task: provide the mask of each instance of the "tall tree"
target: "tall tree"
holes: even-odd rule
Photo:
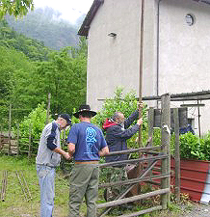
[[[58,113],[65,112],[71,113],[74,108],[78,107],[80,103],[85,103],[86,97],[86,82],[87,48],[86,40],[82,40],[78,48],[66,48],[59,52],[57,51],[52,52],[49,56],[49,60],[42,62],[37,62],[34,70],[30,70],[26,72],[22,70],[17,70],[14,76],[15,83],[12,96],[13,102],[17,107],[22,106],[22,107],[35,108],[38,103],[45,102],[47,101],[47,96],[50,91],[51,95],[51,108],[52,114]]]

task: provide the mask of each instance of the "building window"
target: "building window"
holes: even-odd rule
[[[192,14],[188,14],[185,16],[185,20],[188,25],[191,26],[194,24],[195,20],[194,16]]]

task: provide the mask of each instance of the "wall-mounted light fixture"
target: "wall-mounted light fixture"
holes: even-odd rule
[[[185,17],[185,20],[188,25],[191,26],[195,23],[195,16],[191,14],[187,14]]]
[[[117,36],[117,34],[112,32],[108,34],[108,36],[113,38]]]

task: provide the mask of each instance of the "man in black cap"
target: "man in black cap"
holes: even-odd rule
[[[97,127],[91,123],[91,118],[97,114],[93,110],[92,112],[89,105],[81,105],[78,112],[73,115],[80,120],[80,123],[74,125],[71,129],[67,140],[68,144],[69,154],[74,157],[75,161],[75,165],[71,173],[70,178],[70,189],[69,206],[70,210],[69,217],[79,217],[79,207],[85,195],[87,207],[87,217],[96,217],[96,203],[98,192],[98,188],[99,170],[98,165],[100,157],[105,155],[109,153],[109,150],[103,135],[102,131]]]
[[[68,114],[62,114],[58,116],[57,120],[50,123],[46,125],[42,132],[39,144],[38,153],[36,159],[37,174],[39,178],[40,191],[41,197],[41,212],[40,217],[51,217],[53,212],[54,204],[54,197],[55,193],[54,189],[55,175],[55,169],[60,163],[61,159],[61,155],[65,157],[67,160],[70,159],[69,153],[61,149],[60,142],[60,131],[65,128],[69,125],[71,125],[71,121]]]

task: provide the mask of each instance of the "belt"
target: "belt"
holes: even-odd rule
[[[100,162],[98,161],[76,161],[75,164],[98,164]]]
[[[51,166],[47,164],[36,164],[39,166],[43,166],[52,168],[56,168],[56,166]]]

